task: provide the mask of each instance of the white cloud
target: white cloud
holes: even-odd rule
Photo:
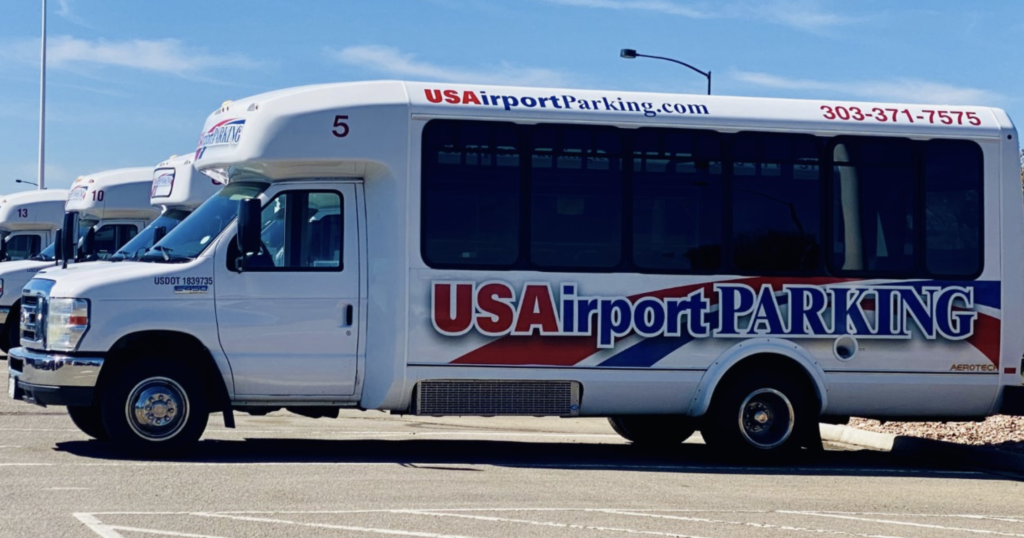
[[[811,92],[824,92],[872,100],[940,104],[964,104],[981,105],[994,103],[1004,99],[1003,95],[986,90],[910,78],[900,78],[889,80],[846,82],[833,82],[808,79],[787,78],[765,73],[737,71],[731,74],[734,79],[752,85],[777,89]]]
[[[57,8],[52,12],[56,15],[74,24],[92,29],[95,27],[88,23],[84,18],[73,12],[72,5],[75,0],[57,0]]]
[[[519,67],[503,62],[494,67],[478,69],[470,69],[444,66],[418,60],[414,54],[404,53],[393,47],[377,45],[347,47],[339,50],[327,47],[326,52],[331,58],[346,64],[361,67],[391,76],[407,78],[452,82],[469,82],[539,86],[565,86],[567,77],[555,71],[541,68]]]
[[[70,36],[57,36],[47,41],[47,66],[55,68],[69,68],[85,65],[121,67],[185,76],[196,75],[204,71],[221,68],[254,68],[259,64],[242,55],[215,55],[201,48],[187,46],[177,39],[111,41],[102,39],[94,40],[81,39]],[[0,47],[0,57],[28,63],[38,63],[38,40],[32,39],[14,42]]]
[[[623,11],[641,11],[652,12],[695,19],[748,19],[768,22],[815,33],[839,26],[858,22],[859,19],[824,10],[821,6],[819,0],[740,0],[713,2],[690,2],[685,4],[676,1],[662,0],[542,0],[550,3],[568,6]]]

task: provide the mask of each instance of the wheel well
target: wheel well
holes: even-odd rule
[[[720,388],[728,386],[735,378],[754,370],[766,370],[783,373],[793,379],[797,380],[808,396],[813,398],[820,408],[821,398],[817,384],[806,368],[793,358],[778,354],[770,353],[759,353],[742,359],[731,367],[716,385],[712,397],[712,401]]]
[[[97,385],[97,389],[101,388],[109,373],[128,361],[151,359],[171,355],[175,360],[194,366],[205,383],[208,400],[212,411],[227,410],[230,406],[230,399],[220,371],[208,349],[192,335],[171,331],[143,331],[124,336],[115,343],[105,360]]]

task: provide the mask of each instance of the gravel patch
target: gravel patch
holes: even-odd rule
[[[877,432],[917,437],[964,444],[982,446],[1024,454],[1024,417],[992,416],[981,422],[888,422],[882,423],[877,420],[850,418],[849,427]]]

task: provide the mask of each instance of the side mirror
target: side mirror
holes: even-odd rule
[[[95,236],[96,232],[94,227],[90,227],[86,234],[82,238],[80,242],[79,250],[77,259],[80,261],[90,259],[95,253]]]
[[[261,237],[261,213],[262,207],[259,199],[252,198],[239,201],[237,225],[236,245],[239,251],[239,258],[236,266],[239,271],[243,271],[245,260],[250,256],[258,253],[262,246]]]
[[[54,250],[54,258],[58,265],[63,256],[62,249],[63,245],[62,236],[62,229],[57,229],[55,233]]]
[[[74,212],[67,212],[64,216],[62,230],[63,231],[60,244],[63,264],[66,268],[67,261],[77,259],[76,246],[76,239],[77,235],[76,231],[78,222],[78,214]]]
[[[153,242],[154,245],[166,236],[167,232],[167,228],[164,226],[159,226],[154,229]]]
[[[0,262],[9,260],[9,254],[7,248],[7,238],[0,238]]]

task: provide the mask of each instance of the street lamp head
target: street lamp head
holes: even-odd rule
[[[635,49],[620,49],[620,57],[627,59],[634,59],[637,57],[637,53]]]

